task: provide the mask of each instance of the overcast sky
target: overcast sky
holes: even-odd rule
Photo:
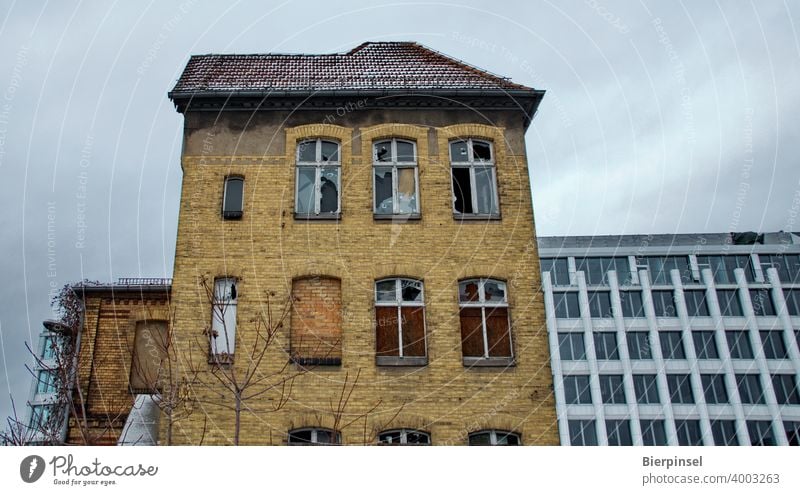
[[[181,180],[179,161],[182,120],[166,97],[191,53],[326,53],[346,51],[366,40],[413,40],[477,66],[548,92],[526,137],[538,235],[793,230],[800,205],[800,90],[800,5],[779,1],[569,1],[377,2],[216,2],[199,0],[135,2],[20,1],[0,0],[0,166],[4,194],[0,198],[0,265],[4,281],[0,294],[1,416],[9,414],[11,393],[22,412],[30,387],[24,341],[35,341],[43,319],[50,318],[48,288],[84,278],[111,281],[122,276],[171,276]]]

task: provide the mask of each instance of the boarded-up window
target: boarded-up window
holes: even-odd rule
[[[460,317],[462,344],[462,353],[465,358],[512,358],[512,348],[506,287],[504,282],[488,279],[473,279],[459,282]]]
[[[132,392],[139,393],[152,393],[158,391],[166,370],[168,329],[166,321],[139,321],[136,325],[130,376],[130,387]]]
[[[341,365],[342,308],[341,303],[341,284],[338,279],[322,277],[312,277],[295,280],[292,288],[293,300],[291,314],[291,353],[293,360],[299,364]]]
[[[376,327],[376,353],[379,359],[379,364],[399,364],[389,360],[381,360],[380,357],[417,358],[424,358],[426,354],[424,306],[423,285],[421,281],[397,278],[377,281],[375,287]]]

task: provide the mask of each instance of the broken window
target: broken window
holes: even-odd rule
[[[292,285],[291,330],[291,355],[294,362],[301,365],[341,365],[342,312],[341,297],[341,284],[339,279],[326,277],[309,277],[294,280]]]
[[[242,217],[243,211],[243,187],[244,181],[243,177],[236,176],[226,177],[224,184],[223,205],[223,219],[237,219]]]
[[[166,372],[165,365],[167,354],[167,321],[139,321],[136,325],[130,377],[130,388],[133,393],[153,393],[159,391],[160,380]]]
[[[317,445],[337,445],[341,443],[341,437],[340,433],[332,430],[320,428],[304,428],[290,431],[288,438],[288,445],[296,446]]]
[[[214,300],[212,306],[212,324],[210,338],[212,361],[219,364],[233,362],[236,340],[237,287],[237,279],[230,277],[224,277],[215,279],[214,290]]]
[[[465,363],[476,364],[476,360],[486,360],[492,358],[504,358],[505,362],[500,364],[508,364],[513,356],[512,351],[507,296],[505,283],[497,280],[487,279],[471,279],[459,282],[460,321],[461,325],[462,351]]]
[[[418,198],[418,177],[415,142],[392,139],[375,143],[373,147],[374,182],[374,214],[379,215],[411,215],[419,213]]]
[[[469,434],[469,446],[515,446],[522,445],[518,434],[511,432],[496,430],[486,430]]]
[[[411,429],[398,429],[381,432],[379,435],[379,443],[382,445],[430,445],[431,443],[430,435],[428,433]]]
[[[450,143],[450,154],[452,169],[453,208],[455,213],[461,215],[499,215],[498,198],[496,188],[496,175],[491,143],[471,139],[459,140]]]
[[[313,139],[299,143],[297,149],[297,168],[296,213],[304,217],[325,216],[336,216],[340,211],[340,160],[339,143],[320,139]]]
[[[403,364],[425,364],[426,349],[423,286],[421,281],[409,279],[396,278],[377,281],[375,286],[376,326],[376,355],[378,365]]]

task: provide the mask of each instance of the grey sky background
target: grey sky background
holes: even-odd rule
[[[487,70],[548,92],[526,137],[538,235],[797,230],[800,205],[800,40],[800,4],[781,1],[587,1],[343,2],[217,2],[193,0],[178,2],[0,1],[0,168],[4,193],[0,198],[0,265],[4,282],[0,291],[0,417],[9,415],[11,394],[22,414],[31,385],[24,342],[35,342],[43,319],[51,317],[48,290],[82,278],[110,281],[122,276],[171,276],[180,190],[181,118],[166,96],[192,53],[325,53],[347,51],[364,41],[413,40]]]

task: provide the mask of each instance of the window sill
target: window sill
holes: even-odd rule
[[[243,211],[223,211],[222,216],[223,220],[241,220],[243,215]]]
[[[428,360],[427,356],[417,357],[383,356],[376,356],[376,366],[425,366],[428,364]]]
[[[513,357],[490,357],[486,358],[482,357],[463,357],[463,365],[466,367],[506,367],[515,366],[515,361]]]
[[[383,214],[373,213],[374,220],[380,220],[403,221],[407,221],[420,220],[421,216],[419,213],[409,214]]]
[[[494,221],[500,221],[502,217],[498,214],[468,214],[454,213],[453,216],[454,220],[467,221],[487,221],[485,220]]]
[[[341,220],[341,212],[339,213],[311,214],[299,213],[295,213],[294,216],[295,220],[310,220],[314,221],[319,220]]]

